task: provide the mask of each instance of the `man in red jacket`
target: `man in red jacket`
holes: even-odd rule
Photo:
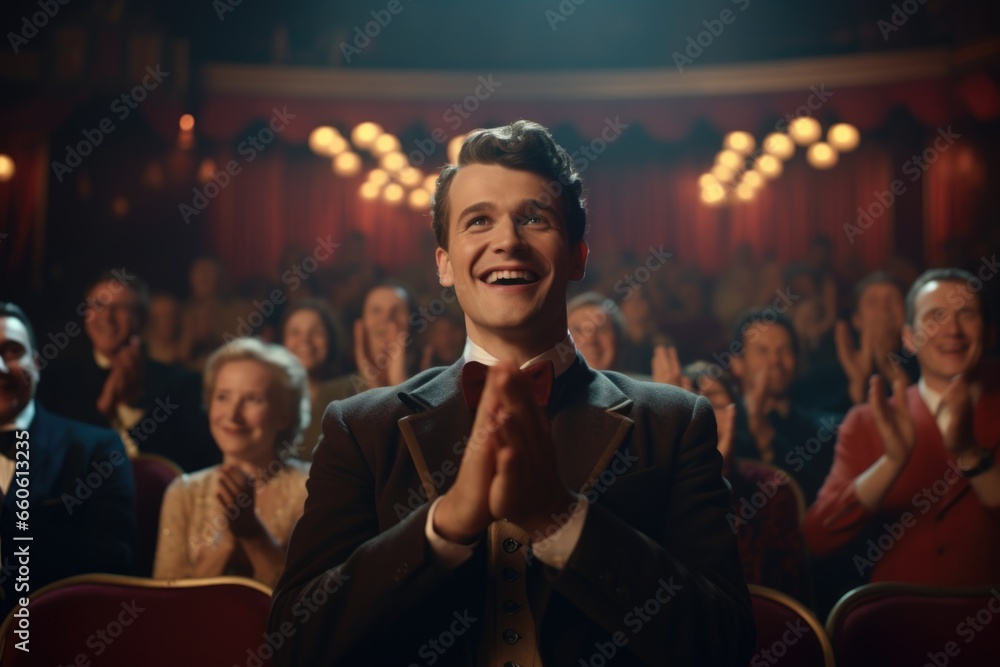
[[[993,464],[1000,441],[1000,376],[985,363],[984,354],[992,339],[993,327],[980,290],[983,284],[975,276],[959,269],[933,269],[922,274],[908,291],[903,342],[907,354],[915,354],[921,371],[921,381],[907,389],[904,373],[893,384],[894,399],[887,400],[884,380],[878,376],[871,378],[868,403],[851,409],[840,429],[833,467],[803,526],[809,548],[818,556],[845,555],[857,573],[874,581],[899,581],[939,586],[968,586],[1000,583],[1000,466]]]

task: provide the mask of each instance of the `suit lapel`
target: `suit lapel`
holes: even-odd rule
[[[634,422],[620,413],[631,404],[631,400],[603,375],[592,370],[578,353],[577,362],[556,380],[549,414],[561,475],[572,489],[581,490],[594,481],[607,466]],[[400,394],[400,399],[417,411],[399,420],[399,427],[428,497],[432,501],[450,488],[458,469],[475,415],[465,405],[459,386],[462,359],[410,394]]]
[[[466,406],[459,387],[459,380],[462,360],[459,361],[410,394],[399,394],[402,401],[418,411],[399,420],[399,427],[429,500],[433,501],[450,487],[456,475],[472,425],[473,414]]]

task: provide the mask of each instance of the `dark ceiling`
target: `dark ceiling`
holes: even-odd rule
[[[366,0],[362,2],[233,0],[178,0],[171,2],[108,0],[67,0],[65,7],[52,0],[3,2],[0,19],[4,35],[21,27],[23,17],[39,12],[39,1],[60,7],[51,24],[72,23],[130,31],[156,30],[191,41],[193,65],[213,61],[328,66],[447,69],[536,69],[675,66],[675,54],[696,55],[694,65],[766,60],[934,46],[959,47],[995,36],[1000,32],[1000,4],[993,0],[846,0],[829,2],[745,0],[712,0],[708,2],[629,0],[515,0],[480,2],[457,0]],[[367,45],[362,30],[376,35]],[[705,46],[687,48],[699,37]]]

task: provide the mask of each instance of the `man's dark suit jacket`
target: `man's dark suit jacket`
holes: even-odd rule
[[[49,413],[35,401],[36,414],[28,428],[29,511],[28,531],[17,530],[17,477],[16,472],[4,500],[0,516],[3,598],[0,607],[5,615],[26,592],[16,589],[20,563],[16,550],[28,546],[31,592],[61,578],[95,571],[132,575],[135,534],[135,493],[131,465],[118,434],[113,431],[69,420]],[[31,541],[13,541],[14,535],[31,536]]]
[[[129,431],[141,453],[154,453],[168,458],[186,471],[195,471],[221,462],[221,454],[209,432],[207,417],[202,406],[201,376],[176,365],[168,365],[146,359],[143,375],[143,396],[139,406],[146,411],[142,420]],[[38,398],[54,413],[82,422],[99,426],[110,427],[109,419],[97,409],[96,404],[110,371],[99,367],[89,353],[84,357],[57,362],[43,372],[38,388]]]
[[[671,386],[633,381],[622,374],[593,372],[579,354],[573,366],[557,378],[548,412],[563,478],[582,489],[581,482],[599,480],[584,493],[592,502],[576,550],[560,572],[534,559],[525,571],[540,650],[546,665],[578,665],[581,657],[586,663],[615,632],[623,633],[628,643],[614,659],[617,665],[745,665],[754,646],[754,620],[733,534],[726,522],[729,490],[722,477],[714,416],[706,400]],[[275,653],[275,665],[408,665],[415,664],[474,665],[484,622],[473,623],[443,655],[426,649],[466,609],[473,618],[483,618],[488,576],[485,536],[470,559],[452,571],[436,566],[425,535],[428,503],[409,511],[422,490],[434,499],[453,483],[474,417],[459,392],[461,360],[451,367],[427,370],[397,387],[378,389],[330,405],[324,417],[323,440],[315,452],[305,510],[292,535],[284,573],[276,588],[268,630],[290,637]],[[680,586],[673,598],[640,624],[635,610],[649,603],[664,585]],[[609,473],[615,460],[631,463],[622,474]]]

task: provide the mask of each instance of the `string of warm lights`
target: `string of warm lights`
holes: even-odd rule
[[[744,131],[732,131],[723,138],[723,149],[717,154],[713,168],[699,177],[700,197],[703,203],[712,207],[734,201],[751,202],[767,181],[774,180],[781,176],[784,163],[793,157],[797,145],[806,148],[806,159],[811,166],[819,170],[831,169],[838,163],[840,153],[852,151],[860,144],[859,130],[847,123],[837,123],[827,130],[826,141],[821,141],[823,134],[822,126],[815,118],[799,117],[788,123],[787,132],[772,132],[764,138],[758,150],[753,135]]]
[[[11,180],[14,176],[16,170],[14,160],[9,155],[0,153],[0,182],[6,182]]]
[[[400,205],[404,200],[412,210],[428,210],[435,186],[436,174],[426,174],[411,164],[408,157],[402,152],[399,139],[374,122],[363,122],[351,129],[349,141],[336,128],[329,126],[320,126],[313,129],[308,142],[311,150],[318,155],[330,158],[334,173],[345,178],[353,177],[360,173],[365,163],[359,151],[366,151],[378,165],[368,172],[366,180],[359,188],[359,196],[366,200],[382,200],[393,205]],[[453,138],[448,142],[448,161],[455,162],[464,134]]]

